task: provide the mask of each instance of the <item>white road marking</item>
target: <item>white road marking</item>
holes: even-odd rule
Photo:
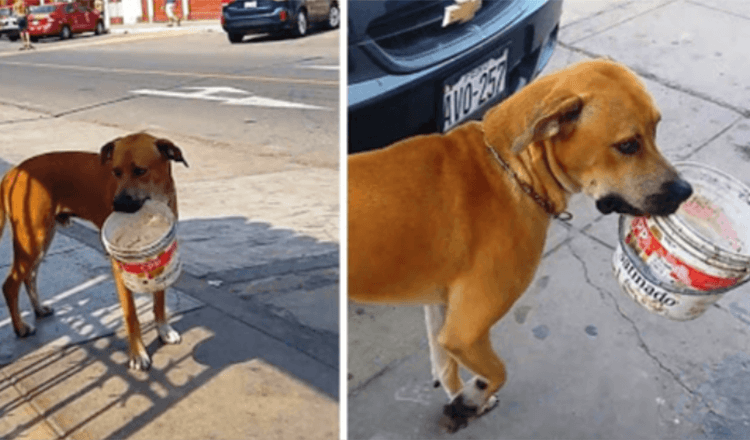
[[[339,70],[339,66],[337,65],[302,65],[299,67],[303,68],[321,70],[329,70],[333,71],[335,70]]]
[[[300,109],[319,110],[331,110],[325,107],[311,105],[255,96],[251,92],[231,87],[223,87],[184,87],[183,90],[192,90],[188,92],[172,91],[164,90],[142,89],[130,91],[130,93],[141,95],[185,99],[196,99],[219,102],[226,105],[233,105],[263,107]]]

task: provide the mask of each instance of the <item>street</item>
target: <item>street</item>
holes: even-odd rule
[[[35,322],[38,333],[21,341],[14,336],[4,304],[0,316],[0,438],[80,438],[298,438],[333,438],[338,433],[338,267],[339,263],[338,80],[338,31],[315,32],[303,39],[252,38],[232,46],[216,24],[200,28],[186,23],[180,30],[142,33],[138,29],[101,36],[81,35],[67,41],[39,40],[34,51],[19,51],[20,44],[0,39],[0,125],[4,142],[0,146],[0,169],[4,170],[30,156],[48,151],[81,150],[96,152],[114,138],[141,130],[172,140],[182,151],[190,167],[173,164],[180,214],[178,227],[183,273],[166,297],[172,324],[183,336],[182,344],[167,346],[157,341],[149,295],[135,297],[146,345],[154,364],[149,372],[127,371],[127,341],[109,267],[96,230],[83,221],[59,230],[39,271],[41,301],[55,308],[55,316]],[[11,264],[10,233],[7,227],[0,243],[3,270]],[[24,292],[20,304],[26,320],[35,321]]]
[[[612,273],[611,260],[617,241],[617,215],[601,215],[590,198],[578,194],[569,201],[572,222],[555,221],[548,233],[543,260],[529,289],[491,330],[492,345],[507,367],[507,381],[498,393],[499,405],[455,434],[447,434],[437,425],[447,400],[444,390],[433,388],[423,307],[385,307],[349,303],[348,344],[348,439],[563,439],[704,438],[738,439],[750,437],[750,420],[748,335],[750,328],[750,286],[734,288],[696,320],[679,322],[650,313],[623,293]],[[750,120],[747,49],[750,9],[747,3],[706,0],[599,1],[565,0],[557,49],[542,75],[583,60],[605,57],[624,63],[640,75],[664,118],[657,128],[657,142],[665,157],[672,161],[690,161],[717,168],[749,185]]]

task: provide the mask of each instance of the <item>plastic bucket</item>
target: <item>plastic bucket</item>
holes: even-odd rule
[[[650,311],[675,320],[690,320],[698,317],[712,304],[719,300],[725,293],[750,279],[750,189],[739,181],[715,169],[696,163],[679,163],[674,166],[693,187],[693,194],[674,214],[664,217],[639,217],[621,216],[619,222],[619,242],[612,259],[614,274],[624,292]]]
[[[101,236],[105,248],[122,270],[123,281],[127,288],[136,293],[151,293],[164,290],[176,281],[181,271],[181,264],[176,236],[176,224],[173,214],[167,205],[158,202],[148,201],[137,212],[132,214],[116,212],[109,216],[102,227]]]

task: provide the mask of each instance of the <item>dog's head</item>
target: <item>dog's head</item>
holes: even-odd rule
[[[544,157],[545,165],[563,189],[569,193],[582,191],[594,199],[599,210],[604,213],[615,212],[636,215],[668,215],[676,211],[680,204],[691,195],[692,189],[661,154],[656,144],[656,128],[661,116],[641,81],[623,65],[608,60],[595,60],[577,64],[533,82],[485,115],[483,123],[486,141],[491,146],[500,149],[507,145],[514,154],[533,147],[531,154]]]
[[[117,187],[114,192],[113,207],[114,211],[132,213],[138,211],[146,200],[152,199],[166,203],[172,206],[174,202],[174,189],[170,161],[176,161],[188,166],[179,148],[167,139],[159,139],[145,133],[138,133],[113,140],[102,147],[100,153],[101,163],[110,168]]]

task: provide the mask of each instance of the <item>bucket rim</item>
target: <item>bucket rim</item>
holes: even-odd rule
[[[731,286],[705,291],[667,284],[656,277],[651,270],[634,252],[628,245],[624,244],[625,226],[627,219],[633,216],[621,215],[618,224],[618,245],[629,259],[632,264],[637,268],[641,275],[647,279],[651,283],[663,289],[676,294],[692,296],[707,296],[722,295],[750,281],[750,276]]]
[[[668,216],[655,216],[651,218],[660,226],[669,225],[670,229],[675,231],[679,237],[691,245],[701,250],[706,250],[713,255],[715,259],[724,263],[744,267],[747,269],[750,264],[750,254],[736,252],[714,243],[704,238],[698,233],[688,224],[677,216],[673,214]],[[702,171],[707,171],[724,180],[733,186],[739,189],[748,196],[747,202],[750,203],[750,188],[738,179],[719,170],[713,167],[690,161],[675,162],[674,167],[678,170],[686,168],[698,169]],[[689,234],[681,233],[681,231],[689,231]]]
[[[114,256],[115,254],[123,256],[127,258],[137,258],[141,256],[146,257],[153,253],[161,247],[168,245],[176,235],[177,222],[176,217],[166,204],[159,202],[151,202],[156,204],[156,208],[151,208],[162,214],[169,223],[169,227],[164,229],[164,232],[154,240],[134,248],[120,248],[108,240],[108,235],[114,232],[112,224],[115,220],[114,212],[108,216],[101,228],[100,235],[101,240],[106,250]],[[136,215],[140,210],[135,213],[125,215]]]
[[[108,241],[103,229],[102,228],[101,239],[103,244],[108,253],[116,257],[133,258],[146,258],[151,256],[157,252],[160,248],[165,248],[173,241],[177,239],[176,234],[176,225],[174,221],[168,230],[160,237],[152,242],[145,244],[141,247],[133,249],[128,249],[118,248]]]

